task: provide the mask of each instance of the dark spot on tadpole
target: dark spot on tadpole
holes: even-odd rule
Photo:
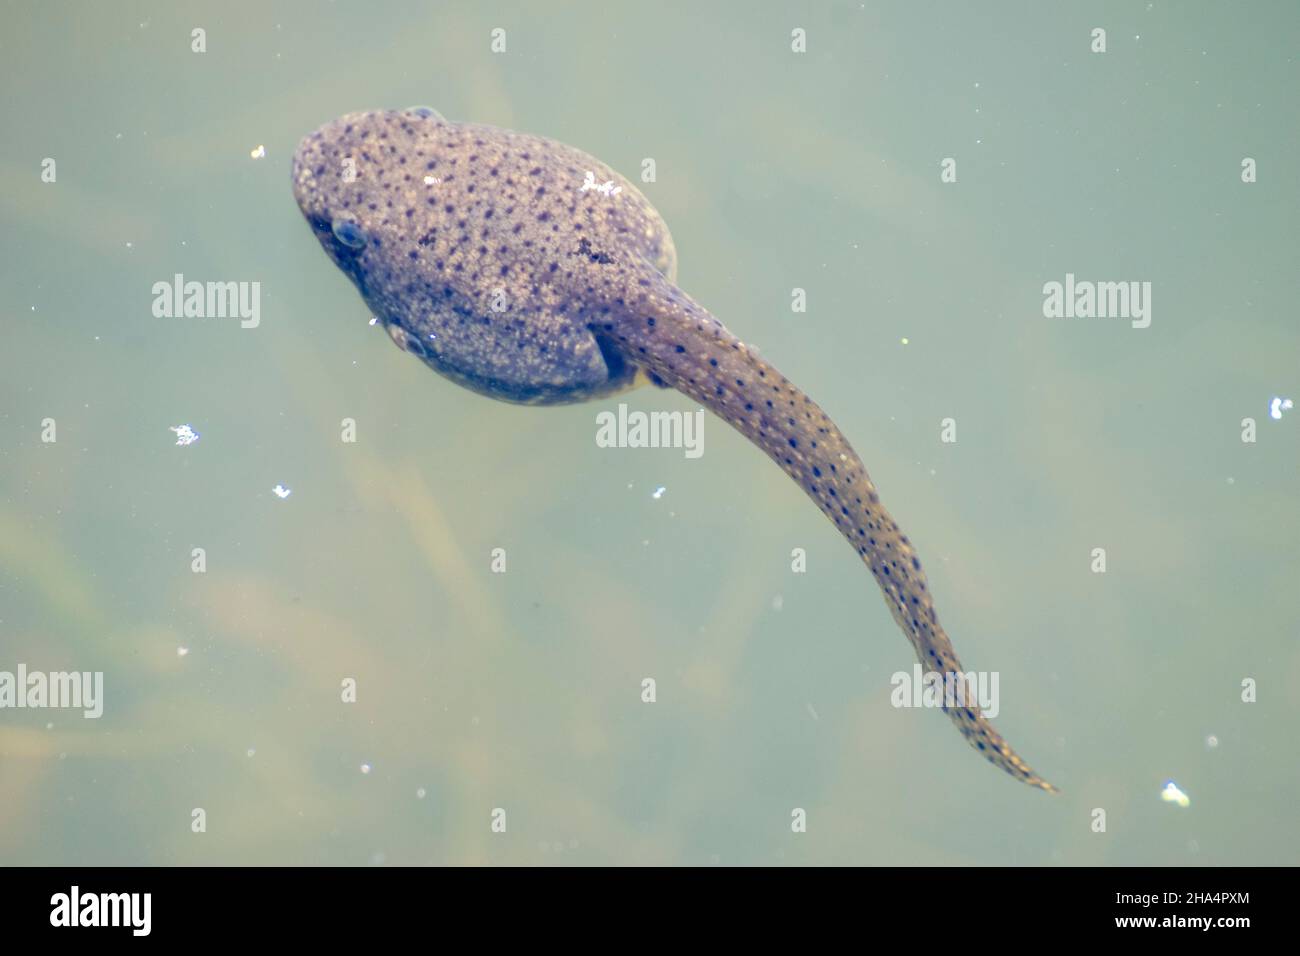
[[[589,240],[584,237],[579,242],[577,250],[569,255],[577,255],[584,256],[593,262],[600,264],[610,264],[614,262],[614,258],[601,251],[594,250]],[[544,213],[537,218],[542,219],[543,216],[549,216],[549,214]],[[649,324],[654,325],[653,320],[650,320]]]

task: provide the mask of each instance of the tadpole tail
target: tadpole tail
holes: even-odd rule
[[[949,639],[939,622],[925,574],[911,542],[883,506],[863,462],[826,413],[803,392],[737,339],[719,322],[671,284],[653,282],[640,302],[622,304],[628,313],[645,318],[593,327],[596,334],[613,342],[632,362],[646,369],[650,376],[700,402],[756,444],[800,485],[852,545],[875,578],[898,625],[907,636],[924,668],[945,677],[965,673]],[[1022,782],[1053,793],[1057,788],[1036,774],[993,727],[974,701],[954,707],[946,699],[943,708],[970,745],[988,760]]]

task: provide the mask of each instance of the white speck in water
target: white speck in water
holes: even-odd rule
[[[1275,397],[1271,400],[1269,408],[1270,417],[1276,420],[1281,419],[1283,411],[1289,410],[1294,407],[1291,399],[1284,399],[1280,397]]]
[[[1205,744],[1208,749],[1216,749],[1219,744],[1219,740],[1216,735],[1211,734],[1205,738]]]
[[[178,646],[176,652],[178,657],[183,657],[187,656],[189,652],[189,648],[182,646]]]
[[[783,609],[783,595],[777,594],[772,598],[771,605],[773,610],[779,612]]]
[[[52,730],[54,727],[54,723],[52,722],[47,722],[46,727],[47,730]]]
[[[1235,484],[1235,478],[1231,477],[1229,477],[1225,480],[1228,485],[1232,485]]]
[[[1161,793],[1161,799],[1166,802],[1175,803],[1184,809],[1190,805],[1190,797],[1177,787],[1173,780],[1168,780],[1165,785]]]
[[[360,771],[363,775],[367,775],[371,773],[372,767],[369,763],[362,763],[360,766]]]
[[[278,483],[272,490],[279,498],[283,499],[288,497],[292,493],[291,489],[285,487]]]
[[[820,720],[820,718],[813,706],[810,702],[806,703],[806,708],[809,714],[813,720],[818,721]]]
[[[368,324],[371,326],[375,326],[378,321],[377,317],[373,316],[370,319]]]
[[[416,794],[417,798],[422,800],[426,797],[427,793],[426,789],[423,787],[417,788]]]
[[[246,752],[247,757],[252,758],[256,752],[255,748],[249,747]]]
[[[662,498],[662,497],[666,491],[666,487],[660,486],[652,493],[652,497],[657,500]]]
[[[430,175],[426,175],[423,179],[424,185],[433,185],[439,183],[440,181],[437,177]]]
[[[900,340],[901,344],[905,346],[909,344],[909,337],[902,337]]]
[[[251,158],[256,159],[265,158],[266,152],[264,145],[259,144],[257,147],[250,151]]]
[[[191,444],[197,441],[200,437],[199,433],[195,432],[189,424],[184,424],[177,426],[170,426],[169,429],[175,433],[177,437],[175,444],[179,446],[183,446]]]

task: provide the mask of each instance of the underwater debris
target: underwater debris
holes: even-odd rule
[[[1166,802],[1175,803],[1184,809],[1190,805],[1190,797],[1181,791],[1172,780],[1167,780],[1161,794],[1161,799]]]
[[[195,432],[189,424],[183,424],[178,426],[170,426],[169,430],[176,434],[177,438],[175,444],[179,446],[189,445],[197,441],[200,437],[199,433]]]

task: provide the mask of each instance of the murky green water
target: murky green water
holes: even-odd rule
[[[1116,864],[1297,862],[1297,418],[1269,401],[1297,397],[1296,5],[1136,4],[885,4],[754,5],[408,4],[11,4],[0,46],[0,204],[5,224],[0,276],[0,671],[103,671],[103,711],[0,709],[0,861],[7,863],[715,863]],[[777,468],[715,418],[705,422],[705,453],[597,447],[595,406],[537,409],[499,405],[452,386],[394,348],[303,224],[289,189],[288,160],[300,136],[344,111],[426,103],[450,117],[539,132],[588,150],[635,180],[652,157],[657,179],[641,187],[674,229],[682,286],[824,406],[862,453],[887,504],[926,560],[941,616],[967,666],[1000,674],[1000,730],[1063,794],[1032,792],[983,763],[939,713],[890,706],[890,676],[914,661],[870,577],[825,518]],[[1043,284],[1078,280],[1151,282],[1149,328],[1122,318],[1044,318]],[[155,318],[153,283],[186,279],[260,283],[260,320]],[[626,399],[636,409],[693,410],[682,396],[642,389]],[[168,427],[189,423],[202,437],[180,448]],[[1186,808],[1160,799],[1169,778],[1191,799]],[[1107,53],[1090,53],[1092,28],[1106,28]]]

